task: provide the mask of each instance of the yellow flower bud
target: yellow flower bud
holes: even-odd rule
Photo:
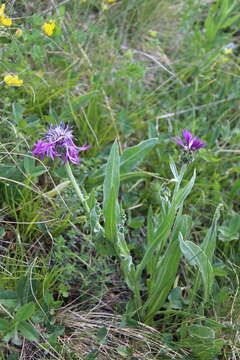
[[[4,77],[4,82],[5,82],[7,86],[14,86],[19,87],[23,85],[23,80],[19,79],[17,75],[6,74]]]
[[[103,11],[105,11],[109,9],[108,5],[104,3],[102,3],[101,7]]]
[[[5,5],[4,3],[2,6],[1,4],[0,11],[0,16],[4,15]]]
[[[7,27],[12,25],[12,19],[7,17],[5,17],[4,13],[1,17],[0,15],[0,21],[1,25],[5,26]]]
[[[18,39],[19,38],[23,35],[23,30],[20,28],[18,28],[15,33],[15,35]]]
[[[226,63],[230,61],[230,58],[226,56],[223,55],[219,57],[219,62],[222,63]]]
[[[48,36],[52,36],[55,28],[56,26],[57,25],[53,22],[49,23],[44,23],[42,27],[43,32]]]
[[[233,53],[233,49],[231,48],[225,48],[224,51],[225,54],[228,55],[232,55]]]
[[[158,36],[158,32],[157,31],[153,31],[151,30],[148,32],[149,34],[152,38],[156,38]]]

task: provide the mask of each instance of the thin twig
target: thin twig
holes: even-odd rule
[[[162,115],[158,116],[157,119],[162,119],[171,117],[179,115],[185,113],[190,112],[194,110],[199,110],[212,105],[219,105],[217,104],[228,102],[228,101],[239,100],[239,97],[235,97],[237,98],[231,98],[220,100],[213,102],[212,102],[191,108],[183,110],[181,110],[177,112],[169,113]]]

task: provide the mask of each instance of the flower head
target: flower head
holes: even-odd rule
[[[158,34],[158,32],[157,31],[149,30],[148,33],[152,38],[157,38]]]
[[[56,26],[55,22],[52,22],[48,23],[44,23],[42,27],[43,32],[48,36],[52,36],[55,28],[56,28]]]
[[[205,147],[205,143],[198,138],[197,137],[193,137],[190,131],[188,130],[183,130],[182,133],[184,140],[182,140],[180,136],[174,139],[176,143],[176,144],[181,146],[187,151],[195,151],[203,147]]]
[[[0,7],[0,16],[4,15],[5,5],[6,4],[2,4]]]
[[[223,47],[223,51],[225,55],[234,55],[234,52],[238,46],[238,45],[232,42]]]
[[[101,4],[102,11],[105,11],[109,9],[109,6],[107,4],[103,3],[102,2],[102,6]]]
[[[0,7],[0,25],[6,26],[7,27],[12,25],[12,19],[5,16],[4,12],[5,10],[5,4],[2,4]]]
[[[8,27],[12,25],[12,19],[3,15],[1,16],[0,17],[0,21],[1,25]]]
[[[23,30],[21,28],[17,28],[16,33],[15,31],[15,35],[18,39],[19,38],[23,35]]]
[[[4,82],[5,82],[7,86],[14,86],[19,87],[23,85],[23,80],[19,79],[17,75],[6,74],[4,77]]]
[[[225,48],[224,51],[225,54],[228,55],[232,55],[233,53],[233,49],[231,48]]]
[[[54,127],[53,125],[50,125],[48,132],[44,135],[43,139],[35,143],[35,147],[32,153],[39,156],[43,159],[45,156],[49,156],[53,161],[56,157],[60,157],[66,163],[70,161],[75,164],[79,164],[80,161],[78,151],[84,151],[90,148],[90,146],[86,145],[78,148],[73,141],[73,136],[71,128],[67,125],[61,122],[59,126]]]

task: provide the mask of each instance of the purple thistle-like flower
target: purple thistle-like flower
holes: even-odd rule
[[[54,127],[53,125],[50,125],[48,132],[44,136],[42,140],[40,140],[34,145],[35,147],[32,152],[33,154],[39,156],[42,160],[46,156],[50,157],[53,161],[57,157],[63,158],[64,164],[70,161],[75,164],[79,164],[80,160],[79,159],[79,151],[85,151],[91,147],[87,145],[83,145],[82,147],[78,147],[74,144],[73,140],[73,136],[71,128],[67,125],[61,122],[59,126]]]
[[[190,131],[188,130],[183,130],[182,133],[184,140],[182,140],[180,136],[174,139],[177,145],[181,146],[187,151],[195,151],[201,148],[205,147],[205,143],[198,138],[197,137],[193,137]]]

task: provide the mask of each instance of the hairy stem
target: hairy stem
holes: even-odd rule
[[[78,184],[77,183],[75,178],[72,172],[72,170],[69,164],[69,162],[68,161],[65,165],[66,170],[70,180],[78,196],[86,211],[88,214],[90,211],[90,210],[82,192]]]

